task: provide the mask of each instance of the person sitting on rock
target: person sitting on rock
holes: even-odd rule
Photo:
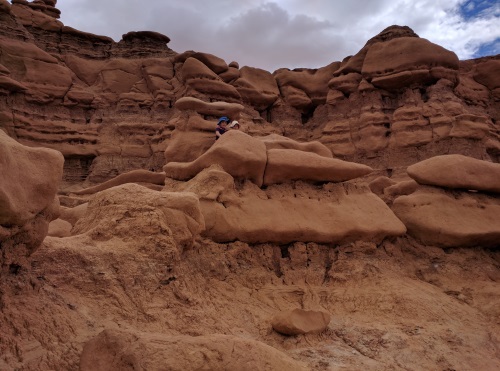
[[[216,130],[215,129],[216,139],[217,141],[227,130],[227,126],[230,121],[230,119],[229,118],[224,116],[219,119]]]
[[[235,130],[239,130],[240,129],[240,125],[238,121],[234,120],[236,121],[232,121],[230,125],[229,123],[229,129]]]

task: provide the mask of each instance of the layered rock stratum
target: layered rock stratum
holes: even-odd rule
[[[409,27],[390,26],[368,41],[358,53],[317,69],[281,69],[271,72],[198,51],[175,52],[168,47],[169,37],[152,31],[130,31],[119,41],[71,28],[60,22],[56,0],[0,0],[0,370],[212,369],[217,370],[496,370],[500,368],[500,164],[500,84],[500,55],[461,62],[453,52],[419,37]],[[239,121],[242,131],[230,130],[215,142],[215,126],[220,115]]]

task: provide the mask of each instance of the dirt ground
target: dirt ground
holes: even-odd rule
[[[81,235],[62,239],[48,237],[30,260],[30,265],[1,278],[0,324],[2,328],[0,368],[26,370],[78,369],[83,345],[105,329],[193,336],[221,334],[256,340],[274,347],[313,370],[498,370],[500,365],[500,251],[479,248],[446,250],[422,245],[407,237],[383,241],[380,245],[361,243],[338,246],[298,243],[285,246],[251,245],[240,242],[221,244],[201,239],[191,248],[175,254],[174,249],[135,239],[98,241]],[[324,333],[286,337],[273,331],[270,322],[277,312],[294,308],[319,309],[329,312],[333,318]]]

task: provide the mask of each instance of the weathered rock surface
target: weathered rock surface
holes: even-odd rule
[[[498,56],[458,62],[454,53],[420,38],[408,27],[391,26],[373,38],[355,55],[318,69],[277,70],[274,74],[209,54],[190,51],[178,54],[168,47],[169,37],[150,31],[128,31],[119,42],[61,24],[55,0],[12,0],[12,5],[0,0],[0,128],[19,143],[56,149],[65,156],[62,191],[82,191],[86,194],[47,198],[48,205],[21,225],[0,225],[1,262],[0,287],[0,369],[68,370],[97,367],[97,353],[107,368],[120,368],[112,362],[165,367],[165,359],[184,370],[195,365],[223,368],[226,359],[231,369],[257,368],[293,368],[300,359],[306,369],[434,369],[499,369],[498,343],[500,298],[498,196],[490,187],[496,178],[479,179],[490,188],[468,191],[425,186],[408,179],[407,167],[433,156],[459,154],[495,165],[500,161]],[[273,316],[293,308],[321,308],[335,318],[322,333],[286,338],[271,330]],[[308,175],[308,166],[317,163],[345,161],[374,172],[342,183],[326,183],[324,170]],[[284,183],[262,186],[269,152],[293,154],[294,162],[275,167]],[[218,116],[228,116],[239,121],[243,132],[228,133],[215,144],[214,131]],[[177,169],[191,181],[175,180],[160,172],[166,163]],[[9,168],[6,176],[18,176],[21,170]],[[479,187],[466,174],[467,186]],[[431,178],[444,181],[445,171]],[[289,170],[301,162],[296,174]]]
[[[225,335],[195,336],[171,336],[143,333],[142,334],[105,330],[85,345],[80,361],[80,367],[81,371],[119,369],[135,369],[139,367],[147,369],[190,370],[208,369],[227,370],[306,370],[305,366],[272,347],[254,340]]]
[[[59,216],[59,202],[56,195],[61,179],[63,167],[63,158],[60,153],[46,148],[29,148],[18,143],[0,130],[0,171],[2,175],[0,181],[0,243],[1,247],[0,268],[6,265],[18,265],[39,246],[47,234],[50,222]]]
[[[154,191],[132,183],[128,183],[100,192],[90,199],[85,216],[77,221],[72,231],[73,235],[86,233],[98,238],[106,240],[116,237],[122,237],[138,231],[146,238],[153,238],[157,235],[165,234],[173,237],[180,246],[191,245],[199,234],[203,231],[205,226],[198,199],[193,193],[175,193]],[[121,221],[131,219],[136,221],[133,226]],[[132,232],[130,228],[137,230]]]
[[[208,188],[218,192],[212,197],[202,197],[201,202],[202,211],[205,218],[206,228],[203,234],[217,242],[225,242],[237,240],[253,243],[274,243],[285,244],[294,241],[313,241],[317,243],[345,243],[358,240],[379,241],[389,236],[400,236],[406,232],[406,228],[381,199],[365,189],[340,185],[329,184],[323,191],[315,190],[315,186],[302,183],[301,190],[293,191],[290,185],[270,186],[265,190],[261,190],[250,183],[246,183],[244,188],[238,191],[233,190],[234,186],[229,187],[227,178],[216,176],[219,170],[207,169],[206,173],[215,172],[213,176],[206,175],[198,177],[187,183],[192,185],[188,188],[199,195],[206,194]],[[286,197],[291,192],[294,197]],[[221,182],[221,186],[217,186],[217,182]]]
[[[408,233],[423,243],[434,246],[447,247],[482,246],[500,247],[500,220],[498,216],[500,211],[500,199],[484,195],[465,192],[451,194],[437,189],[431,189],[420,190],[410,195],[398,197],[392,205],[392,210],[401,219],[408,229]]]

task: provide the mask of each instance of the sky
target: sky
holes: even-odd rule
[[[411,27],[418,35],[455,52],[461,60],[500,53],[500,0],[263,0],[59,0],[56,6],[61,12],[61,20],[65,25],[87,32],[112,37],[116,42],[128,31],[155,31],[170,37],[169,47],[179,53],[189,50],[214,54],[229,63],[235,60],[241,66],[258,67],[272,72],[279,68],[319,68],[358,52],[368,40],[393,24]]]

